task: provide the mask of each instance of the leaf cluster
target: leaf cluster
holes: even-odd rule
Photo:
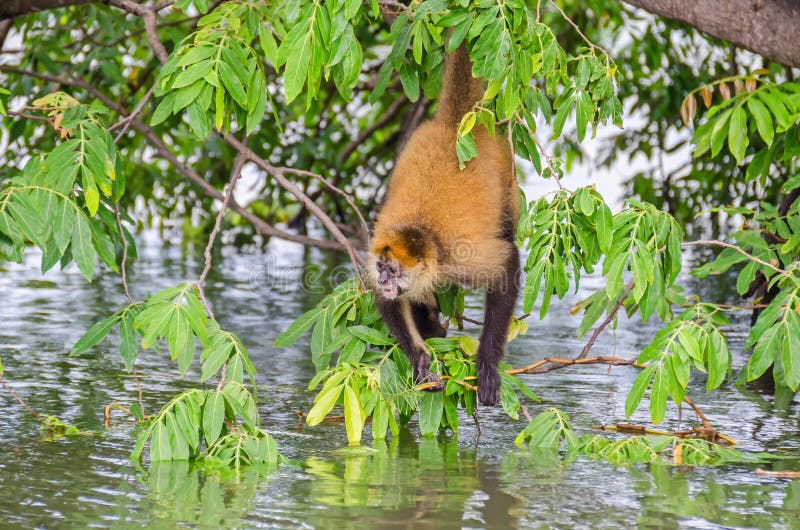
[[[520,433],[516,439],[516,445],[537,451],[556,455],[563,450],[566,455],[582,454],[592,458],[602,459],[615,464],[662,463],[666,460],[674,465],[706,466],[748,462],[760,462],[772,457],[766,453],[750,454],[700,439],[687,439],[671,436],[634,436],[614,440],[598,435],[577,435],[574,430],[567,415],[558,409],[552,408],[537,415]]]

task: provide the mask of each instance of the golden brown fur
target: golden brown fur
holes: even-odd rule
[[[431,391],[443,390],[444,386],[438,374],[430,371],[430,360],[424,340],[444,336],[434,291],[438,285],[453,283],[464,286],[485,288],[487,293],[483,329],[477,354],[478,398],[482,404],[493,405],[498,402],[500,382],[497,365],[504,352],[505,338],[518,293],[519,255],[514,241],[519,210],[517,186],[513,174],[513,160],[506,141],[499,136],[494,138],[481,125],[472,130],[479,154],[460,171],[455,148],[459,121],[483,95],[482,81],[471,76],[471,64],[464,45],[447,57],[440,102],[434,119],[420,126],[411,137],[397,160],[384,204],[377,218],[371,243],[369,271],[375,292],[375,306],[411,361],[416,381]]]
[[[416,265],[416,256],[406,248],[406,241],[398,228],[413,226],[426,228],[445,247],[441,249],[429,244],[424,260],[431,283],[456,282],[478,287],[486,287],[483,278],[489,279],[508,250],[502,238],[503,227],[508,223],[516,226],[519,211],[517,186],[513,173],[513,163],[507,141],[499,136],[493,137],[480,125],[473,130],[479,156],[467,162],[465,170],[460,170],[455,149],[457,129],[460,118],[483,93],[481,80],[471,77],[469,69],[465,70],[470,79],[458,79],[454,71],[463,61],[470,62],[463,47],[448,57],[440,107],[434,119],[422,125],[415,131],[397,160],[384,204],[377,218],[370,248],[373,256],[388,255],[410,269]],[[448,256],[436,256],[443,252]]]

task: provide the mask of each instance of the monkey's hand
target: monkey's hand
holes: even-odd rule
[[[493,406],[497,404],[499,399],[500,378],[496,367],[492,366],[483,366],[478,368],[478,399],[482,405]]]
[[[436,392],[444,390],[444,384],[438,374],[434,373],[429,370],[430,360],[429,356],[427,352],[424,352],[417,357],[417,362],[414,363],[414,377],[416,385],[421,385],[420,390],[431,392]]]

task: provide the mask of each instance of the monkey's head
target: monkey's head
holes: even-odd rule
[[[405,227],[386,235],[377,235],[373,239],[371,246],[369,271],[377,294],[391,300],[403,295],[415,298],[419,297],[433,288],[433,277],[435,266],[435,250],[430,243],[430,236],[418,228]]]

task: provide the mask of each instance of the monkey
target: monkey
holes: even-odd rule
[[[382,206],[376,216],[369,248],[368,271],[378,311],[411,362],[416,384],[427,383],[425,391],[441,391],[444,387],[441,377],[430,371],[430,356],[425,346],[425,339],[445,336],[446,331],[439,320],[439,309],[435,293],[438,287],[455,284],[463,287],[486,289],[484,324],[477,353],[478,399],[482,405],[492,406],[498,403],[500,380],[497,366],[504,353],[507,332],[519,292],[520,260],[516,242],[516,228],[519,216],[519,194],[515,177],[513,157],[507,141],[478,125],[472,131],[479,154],[460,169],[455,147],[460,120],[484,95],[483,79],[472,77],[472,64],[464,43],[446,55],[440,98],[434,117],[416,129],[398,155]]]

